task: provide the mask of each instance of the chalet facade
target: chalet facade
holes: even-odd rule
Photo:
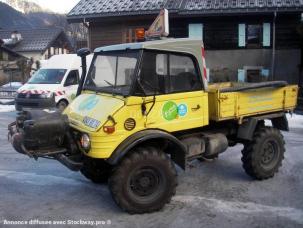
[[[33,59],[34,62],[48,59],[55,54],[61,54],[68,53],[73,51],[72,45],[62,29],[58,28],[44,28],[42,29],[29,29],[16,31],[6,30],[0,30],[0,37],[4,42],[3,46],[30,59]]]
[[[14,80],[20,80],[20,82],[22,78],[22,74],[18,66],[19,62],[25,62],[29,61],[29,59],[22,55],[18,53],[11,50],[3,45],[4,43],[5,42],[0,39],[0,86],[7,83],[8,82]]]
[[[198,1],[192,0],[82,0],[68,13],[68,22],[73,23],[85,23],[89,29],[89,47],[93,49],[99,46],[129,42],[136,42],[135,32],[136,28],[148,28],[162,8],[168,8],[170,15],[170,36],[177,38],[189,37],[203,40],[206,50],[206,55],[210,81],[241,81],[286,80],[291,83],[301,83],[302,61],[302,40],[303,30],[302,25],[303,0],[275,0],[271,1],[263,0],[230,0],[214,1],[204,0]]]

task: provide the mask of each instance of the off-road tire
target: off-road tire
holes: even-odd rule
[[[253,178],[258,180],[262,180],[270,178],[274,176],[274,175],[282,164],[282,160],[284,159],[285,147],[285,143],[282,135],[278,129],[270,127],[262,127],[257,129],[255,133],[252,141],[245,144],[242,153],[242,157],[243,167],[246,173]]]
[[[177,179],[177,173],[174,165],[170,158],[161,149],[154,147],[140,147],[130,151],[129,155],[123,159],[113,172],[109,180],[109,187],[113,198],[117,205],[125,211],[131,214],[139,214],[157,211],[163,208],[166,203],[169,203],[172,197],[176,193]]]
[[[106,183],[108,180],[111,170],[112,167],[108,164],[105,162],[101,160],[94,159],[88,158],[86,158],[85,157],[83,166],[80,171],[83,176],[92,181],[92,182],[97,184],[102,183]]]

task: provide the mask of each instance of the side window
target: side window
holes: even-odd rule
[[[65,86],[77,85],[79,82],[79,75],[78,70],[73,70],[71,71],[70,71],[67,77],[65,82]]]
[[[189,56],[185,56],[170,54],[169,57],[169,64],[170,86],[170,93],[179,92],[194,91],[202,89],[202,85],[200,80],[198,74],[197,70],[193,61]]]
[[[168,57],[167,54],[162,54],[150,52],[145,52],[143,56],[143,59],[140,74],[140,81],[144,91],[147,95],[162,94],[166,93],[166,90],[167,86],[165,86],[167,81],[168,76],[167,75],[167,61]]]

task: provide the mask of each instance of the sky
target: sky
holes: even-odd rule
[[[81,0],[31,0],[31,1],[36,3],[40,5],[43,9],[44,8],[48,9],[57,13],[67,13]]]

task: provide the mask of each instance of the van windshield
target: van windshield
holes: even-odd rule
[[[126,96],[129,95],[133,80],[133,78],[136,67],[139,54],[139,51],[127,51],[123,52],[118,52],[102,53],[95,58],[88,75],[84,85],[84,89],[100,92],[108,93]]]
[[[41,69],[36,72],[35,72],[33,76],[29,79],[28,84],[59,84],[61,83],[66,72],[66,69]]]

